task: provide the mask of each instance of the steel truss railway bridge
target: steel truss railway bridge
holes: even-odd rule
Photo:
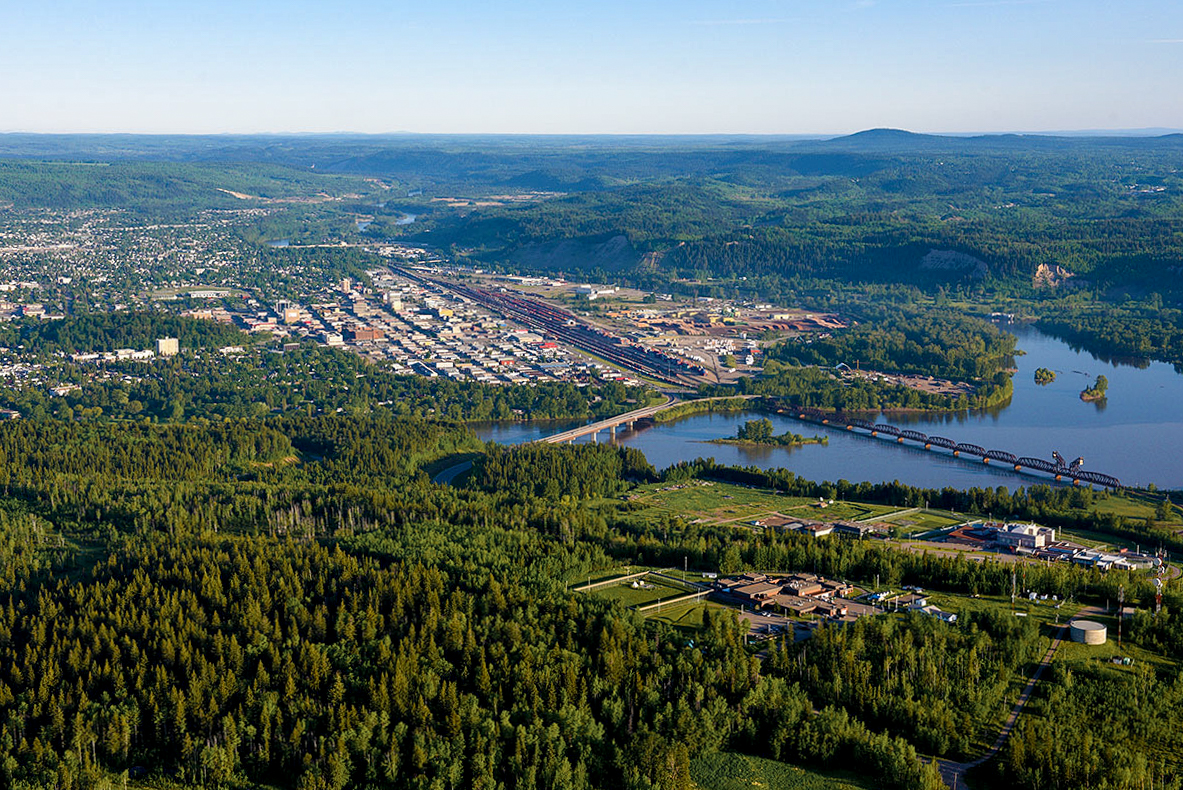
[[[1037,471],[1052,475],[1056,481],[1071,481],[1074,485],[1091,484],[1112,488],[1121,488],[1120,480],[1110,475],[1067,466],[1042,459],[1029,457],[1020,457],[1002,450],[986,449],[975,444],[959,443],[945,437],[928,435],[912,430],[905,430],[889,424],[877,423],[811,408],[790,408],[784,412],[799,419],[844,428],[849,431],[862,431],[873,437],[890,437],[902,444],[909,441],[922,446],[927,450],[937,448],[951,452],[953,456],[979,458],[986,464],[994,462],[1010,467],[1017,472]]]

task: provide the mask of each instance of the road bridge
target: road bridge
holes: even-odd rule
[[[680,401],[668,396],[664,403],[635,410],[536,440],[537,443],[568,443],[585,436],[592,436],[594,441],[598,441],[598,433],[607,430],[613,438],[617,428],[623,425],[632,428],[637,421],[652,418],[661,412],[680,405],[738,398],[746,400],[761,397],[754,395],[715,397]]]

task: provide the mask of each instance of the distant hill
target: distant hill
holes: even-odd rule
[[[1173,133],[1154,136],[1140,136],[1021,134],[1016,133],[972,135],[968,136],[923,134],[897,129],[882,128],[867,130],[844,136],[821,140],[803,141],[793,146],[797,150],[818,150],[875,153],[907,153],[940,152],[962,153],[1030,150],[1046,152],[1075,150],[1120,148],[1151,149],[1183,145],[1183,133]]]

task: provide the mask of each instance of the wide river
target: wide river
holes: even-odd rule
[[[1117,477],[1126,484],[1183,489],[1183,377],[1169,365],[1154,362],[1141,367],[1102,359],[1028,327],[1008,327],[1018,338],[1019,350],[1012,402],[996,409],[954,414],[885,414],[878,420],[932,435],[1050,461],[1053,449],[1070,461],[1083,455],[1085,468]],[[757,415],[701,415],[633,431],[618,430],[617,444],[639,448],[657,468],[693,458],[713,456],[718,463],[789,469],[810,480],[895,481],[922,487],[1022,486],[1050,479],[1013,474],[997,465],[959,459],[919,447],[771,415],[776,431],[829,436],[829,445],[809,445],[797,448],[757,448],[710,444],[708,440],[734,436],[739,425]],[[506,443],[529,441],[572,427],[571,423],[484,424],[474,428],[481,438]],[[1082,402],[1078,394],[1100,374],[1110,380],[1105,403]],[[1057,381],[1043,387],[1034,383],[1033,372],[1040,366],[1057,371]]]

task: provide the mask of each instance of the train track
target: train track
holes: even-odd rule
[[[637,345],[587,324],[573,314],[538,300],[516,295],[497,293],[485,289],[434,279],[397,267],[398,272],[409,279],[445,290],[482,305],[515,321],[626,370],[666,384],[681,386],[695,383],[694,377],[706,374],[703,368],[671,354]]]

